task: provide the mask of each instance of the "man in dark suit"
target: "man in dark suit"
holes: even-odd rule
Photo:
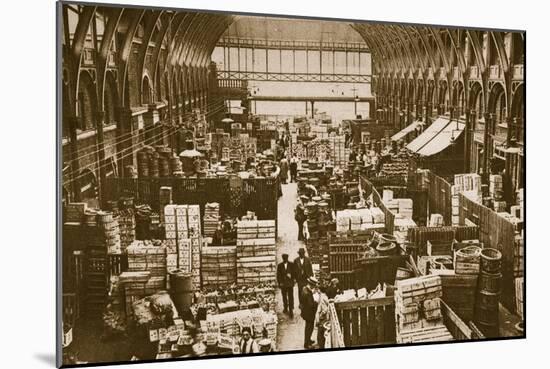
[[[288,261],[289,254],[282,254],[282,262],[278,264],[277,271],[277,281],[279,286],[281,290],[284,309],[283,313],[288,313],[291,318],[293,317],[294,299],[294,294],[293,289],[295,281],[294,278],[294,268],[292,263]]]
[[[302,293],[303,288],[307,283],[307,279],[313,276],[312,264],[309,258],[305,256],[305,249],[301,247],[298,251],[298,257],[294,261],[295,279],[298,285],[299,297],[300,306],[302,303]]]
[[[316,343],[310,339],[313,332],[315,319],[317,308],[317,303],[314,296],[315,290],[317,288],[318,284],[317,280],[313,277],[307,278],[307,283],[300,292],[302,298],[301,317],[305,320],[304,343],[304,348],[307,349],[311,348]]]

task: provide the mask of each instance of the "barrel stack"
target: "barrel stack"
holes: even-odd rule
[[[482,331],[486,337],[492,338],[499,336],[499,303],[501,292],[502,277],[501,268],[501,264],[502,254],[497,249],[489,248],[485,248],[481,250],[481,262],[477,293],[475,312],[475,322]]]

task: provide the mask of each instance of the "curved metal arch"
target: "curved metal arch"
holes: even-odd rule
[[[389,25],[386,27],[392,31],[399,41],[399,43],[401,47],[405,54],[405,58],[403,59],[407,59],[408,63],[408,67],[405,67],[405,70],[403,70],[403,74],[405,74],[407,69],[410,70],[416,69],[415,68],[412,55],[410,51],[409,46],[405,41],[401,35],[401,27],[397,26]]]
[[[516,111],[520,108],[515,104],[523,104],[524,106],[524,83],[522,82],[521,84],[520,82],[512,92],[509,116],[514,117],[522,118],[523,120],[523,116],[519,114],[520,112]]]
[[[365,24],[361,24],[360,27],[357,25],[356,29],[360,29],[360,34],[371,49],[376,50],[379,57],[378,64],[380,68],[380,73],[381,75],[390,73],[390,67],[392,67],[393,61],[392,59],[384,48],[380,47],[376,38],[372,38],[370,33],[367,29]]]
[[[165,39],[168,34],[168,31],[173,24],[176,17],[181,18],[180,22],[183,21],[184,15],[178,17],[179,13],[174,13],[170,14],[166,14],[164,18],[169,18],[162,22],[162,26],[157,36],[158,39],[155,41],[156,45],[152,56],[152,67],[154,71],[154,77],[156,82],[157,78],[157,73],[160,73],[162,76],[167,70],[167,64],[165,61],[163,70],[161,71],[158,65],[159,64],[161,49],[162,51],[162,45]],[[170,51],[170,45],[169,44],[166,51],[167,55]],[[179,23],[175,23],[177,28],[179,25]]]
[[[70,86],[69,93],[73,96],[74,108],[76,111],[76,103],[78,99],[79,78],[81,69],[82,59],[82,51],[84,47],[84,44],[92,19],[94,19],[97,6],[91,6],[89,7],[84,7],[82,12],[79,16],[77,26],[74,33],[72,44],[70,47],[69,57],[71,60],[67,65],[71,75],[70,80],[75,81],[68,86]],[[64,31],[69,32],[69,29]]]
[[[99,109],[103,111],[105,88],[107,81],[107,72],[108,56],[111,46],[114,41],[114,36],[124,13],[124,8],[105,8],[105,11],[109,13],[108,21],[104,31],[99,51],[97,54],[96,65],[98,76],[98,91],[100,91]],[[119,89],[117,85],[117,99],[118,97]]]
[[[180,55],[185,46],[187,36],[196,18],[200,16],[198,13],[188,13],[188,17],[186,17],[184,22],[182,23],[182,27],[178,30],[178,34],[174,38],[174,47],[171,54],[170,63],[172,66],[177,65],[182,65],[179,61]]]
[[[370,40],[370,39],[366,34],[364,30],[356,24],[352,24],[351,26],[363,39],[368,46],[373,56],[373,68],[377,73],[381,74],[385,72],[385,67],[381,61],[385,59],[384,55],[379,50],[376,44]]]
[[[412,26],[404,26],[411,30],[419,36],[420,42],[424,48],[425,52],[426,55],[428,59],[433,70],[435,71],[436,67],[435,58],[434,60],[432,52],[430,46],[426,39],[424,34],[422,33],[422,29]]]
[[[389,35],[387,33],[380,30],[380,27],[384,27],[386,26],[372,25],[370,27],[373,31],[376,37],[382,40],[387,49],[390,51],[391,55],[395,62],[393,71],[392,71],[394,75],[398,74],[399,70],[405,69],[405,64],[401,57],[399,52],[397,52],[394,43],[390,40],[388,38]]]
[[[464,54],[459,52],[460,48],[460,45],[461,41],[459,36],[457,41],[453,35],[453,34],[450,29],[447,28],[446,31],[448,34],[451,41],[451,47],[452,51],[454,51],[457,59],[457,63],[463,75],[464,73],[465,75],[467,66],[464,58]],[[457,30],[460,32],[463,30]]]
[[[436,32],[436,28],[430,27],[425,27],[423,28],[428,30],[428,31],[433,37],[437,47],[437,51],[442,59],[445,71],[448,73],[451,71],[450,62],[449,62],[447,54],[445,52],[445,46],[443,42],[439,33],[440,32]],[[438,31],[439,29],[440,28],[437,28]]]
[[[397,61],[395,57],[392,49],[388,47],[384,47],[379,43],[383,41],[378,37],[377,32],[371,29],[370,27],[366,26],[365,31],[372,42],[377,45],[377,48],[382,51],[384,59],[380,64],[384,66],[385,74],[386,79],[393,74],[398,68]],[[388,89],[386,87],[386,93],[389,93]]]
[[[158,21],[164,12],[164,10],[152,10],[152,12],[147,14],[145,19],[146,27],[144,31],[144,35],[138,54],[138,65],[137,69],[140,76],[143,77],[145,73],[145,69],[146,67],[145,62],[148,50],[149,50],[151,40]],[[154,78],[152,81],[153,87],[156,82]],[[151,80],[151,78],[148,79]]]
[[[196,46],[193,40],[195,39],[197,33],[197,29],[201,29],[201,25],[209,18],[209,15],[204,13],[196,13],[194,17],[190,21],[189,27],[186,31],[181,41],[182,45],[179,52],[177,56],[176,63],[180,65],[184,64],[189,66],[189,61],[191,50]]]
[[[494,82],[493,82],[488,91],[486,111],[492,112],[494,109],[496,102],[496,98],[501,95],[499,94],[501,93],[496,94],[494,90],[501,89],[504,94],[505,98],[505,104],[507,111],[509,106],[508,103],[509,96],[505,84],[500,81],[496,81]]]
[[[119,56],[119,72],[120,76],[119,83],[120,84],[119,91],[121,91],[121,101],[124,105],[127,92],[126,89],[126,80],[128,69],[128,62],[136,30],[146,10],[142,9],[128,9],[128,11],[124,13],[125,18],[129,20],[128,28],[127,29]]]
[[[474,109],[477,100],[478,94],[482,94],[482,100],[484,103],[485,99],[485,95],[484,97],[485,92],[483,86],[479,81],[476,81],[472,83],[472,85],[467,89],[469,90],[468,103],[468,108],[470,109]]]
[[[221,26],[214,32],[210,42],[204,49],[205,51],[203,56],[203,60],[200,61],[200,64],[207,67],[212,53],[215,48],[218,41],[221,37],[225,31],[234,21],[235,17],[231,16],[222,18],[220,23],[223,27]]]
[[[477,31],[466,30],[468,36],[471,43],[472,49],[473,50],[477,65],[481,72],[485,71],[486,65],[485,59],[483,55],[481,46],[479,44],[479,40],[477,36]]]
[[[202,56],[205,47],[209,40],[212,36],[211,32],[219,26],[218,22],[218,18],[215,16],[211,16],[204,21],[204,26],[196,31],[194,39],[194,46],[191,50],[191,54],[188,63],[193,66],[197,67],[201,66],[199,62],[202,58]]]
[[[416,60],[419,65],[415,65],[414,68],[416,70],[420,67],[421,70],[425,70],[428,68],[427,67],[422,56],[417,40],[413,39],[411,33],[407,27],[401,27],[407,37],[409,41],[409,43],[414,51],[416,56]]]
[[[225,30],[228,27],[224,24],[225,16],[217,16],[213,21],[212,28],[203,32],[202,31],[203,37],[199,44],[201,46],[197,48],[196,56],[194,56],[196,65],[203,67],[206,65],[207,59],[207,51],[210,45],[215,38],[216,43],[219,38],[218,33],[221,29]]]
[[[490,34],[492,39],[495,44],[499,60],[502,68],[503,68],[504,72],[508,72],[509,68],[509,63],[508,61],[509,59],[504,46],[504,42],[502,38],[501,32],[496,32],[490,31],[489,34]]]

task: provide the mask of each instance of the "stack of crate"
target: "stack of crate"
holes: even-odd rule
[[[191,253],[190,257],[191,265],[191,270],[193,285],[198,289],[201,285],[201,251],[206,241],[202,237],[198,236],[199,237],[191,237]]]
[[[220,207],[219,203],[207,203],[205,206],[204,217],[203,222],[204,220],[204,229],[203,229],[205,237],[213,237],[214,234],[217,228],[218,224],[220,220]]]
[[[104,231],[96,225],[87,224],[83,226],[79,235],[86,242],[86,261],[84,274],[85,290],[85,309],[88,314],[96,316],[101,313],[107,301],[108,279],[108,270],[107,268],[108,262]]]
[[[166,259],[166,274],[167,288],[169,288],[170,279],[168,276],[171,272],[179,267],[178,246],[178,234],[177,229],[178,217],[180,226],[186,225],[187,220],[186,217],[180,215],[179,218],[176,214],[176,205],[169,205],[164,206],[162,213],[165,233]]]
[[[349,157],[350,149],[345,147],[345,137],[341,135],[335,136],[329,136],[329,145],[331,149],[331,159],[334,165],[342,168],[346,166]]]
[[[473,201],[482,204],[482,188],[480,175],[473,173],[468,173],[466,174],[456,174],[454,177],[454,185],[451,186],[452,202],[452,216],[451,221],[452,225],[459,225],[459,194],[461,193]]]
[[[496,200],[500,200],[502,195],[503,187],[503,179],[501,175],[490,174],[489,179],[489,192],[490,196],[494,198]]]
[[[112,212],[99,211],[97,214],[97,224],[103,233],[105,245],[109,254],[121,254],[121,247],[120,230],[118,221]]]
[[[442,341],[453,340],[453,337],[444,324],[441,308],[442,285],[440,276],[429,275],[420,277],[396,281],[395,300],[395,304],[397,343],[408,343]]]
[[[236,247],[232,246],[220,247],[216,246],[202,247],[201,254],[201,272],[202,278],[201,285],[203,289],[209,289],[228,288],[236,282]]]
[[[136,224],[135,215],[133,209],[124,209],[117,212],[117,217],[119,225],[120,232],[121,250],[124,252],[127,248],[136,238]]]
[[[274,283],[276,279],[275,271],[276,267],[275,224],[275,220],[262,220],[258,221],[250,220],[246,220],[237,222],[237,283],[243,285],[249,285],[267,283]]]
[[[162,241],[156,240],[151,241],[147,240],[143,241],[136,240],[127,248],[128,262],[128,271],[133,272],[144,272],[146,271],[150,273],[150,277],[146,284],[144,293],[147,295],[153,294],[158,291],[166,288],[166,277],[167,265],[166,246]]]
[[[124,290],[125,300],[125,309],[127,318],[131,317],[133,312],[132,305],[135,301],[147,296],[145,287],[148,282],[150,278],[150,272],[146,271],[128,271],[122,273],[119,277],[119,283],[123,286]]]

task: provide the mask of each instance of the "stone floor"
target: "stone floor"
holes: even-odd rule
[[[277,263],[281,262],[283,253],[288,253],[290,261],[298,256],[297,252],[300,247],[304,247],[303,242],[297,240],[298,229],[296,221],[294,219],[294,209],[297,202],[297,187],[296,183],[290,183],[286,185],[282,185],[283,196],[279,199],[278,206],[278,229],[277,252]],[[277,349],[279,351],[299,350],[303,349],[305,322],[300,316],[300,311],[298,307],[298,288],[294,287],[294,316],[292,319],[282,312],[283,308],[282,297],[279,291],[277,291],[276,298],[276,310],[279,321],[278,326]]]

